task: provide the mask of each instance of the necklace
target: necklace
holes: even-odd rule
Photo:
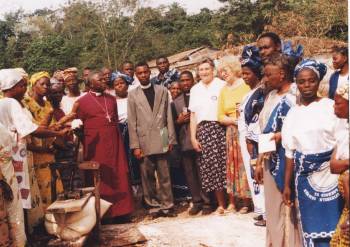
[[[111,117],[109,114],[107,107],[106,100],[105,96],[103,96],[105,105],[105,108],[103,108],[103,107],[92,95],[90,91],[89,93],[92,98],[103,111],[105,112],[106,116],[105,116],[110,123],[112,122]]]

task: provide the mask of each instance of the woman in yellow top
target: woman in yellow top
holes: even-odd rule
[[[52,203],[51,198],[51,174],[49,165],[55,161],[54,156],[54,150],[53,146],[54,138],[49,138],[41,139],[32,137],[32,143],[28,147],[33,153],[33,161],[42,201],[44,210]],[[49,126],[53,124],[52,115],[53,109],[49,101],[43,98],[48,94],[50,83],[50,75],[46,72],[39,72],[32,75],[30,79],[31,91],[30,97],[24,98],[23,102],[26,108],[32,113],[34,122],[40,125]],[[58,177],[56,189],[58,193],[63,191],[61,180]]]
[[[239,115],[239,105],[243,99],[243,98],[250,90],[249,86],[245,84],[243,80],[240,78],[241,68],[239,60],[233,57],[225,57],[220,61],[219,68],[221,75],[227,84],[221,91],[218,104],[218,119],[221,124],[226,126],[226,144],[227,156],[226,160],[227,174],[227,192],[229,196],[229,205],[227,210],[235,213],[236,209],[234,197],[236,196],[242,199],[244,204],[239,213],[247,213],[250,200],[250,193],[239,144],[237,122]]]

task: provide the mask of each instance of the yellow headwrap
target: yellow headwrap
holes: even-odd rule
[[[42,72],[38,72],[32,75],[29,81],[30,83],[31,88],[38,80],[44,77],[45,77],[49,79],[50,79],[50,75],[49,73],[45,71],[40,71]]]

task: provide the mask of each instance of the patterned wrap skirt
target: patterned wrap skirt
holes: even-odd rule
[[[226,148],[225,127],[220,125],[217,121],[203,121],[198,124],[197,130],[197,139],[201,145],[202,151],[198,156],[199,171],[202,183],[202,187],[204,191],[208,192],[220,190],[226,188]]]
[[[0,147],[0,164],[1,174],[4,176],[5,180],[11,188],[13,195],[13,201],[5,201],[1,190],[0,197],[0,246],[25,246],[26,240],[24,221],[23,209],[21,201],[21,197],[16,176],[15,175],[14,167],[12,161],[12,147]]]
[[[345,204],[343,210],[336,229],[335,232],[332,237],[330,244],[331,247],[346,247],[350,246],[350,239],[349,232],[345,233],[343,233],[341,229],[341,225],[345,223],[349,218],[349,209]],[[344,186],[346,173],[350,174],[348,170],[342,174],[339,178],[338,182],[338,186],[339,190],[343,197],[345,197],[345,195]]]
[[[239,141],[238,130],[236,126],[228,126],[226,130],[226,147],[227,157],[226,161],[227,175],[227,193],[231,193],[240,198],[250,198],[251,196],[245,169],[243,162],[240,145],[239,146]]]

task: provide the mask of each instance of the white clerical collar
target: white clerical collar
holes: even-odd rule
[[[143,86],[141,83],[140,86],[142,89],[147,89],[151,87],[152,85],[152,83],[147,84],[149,85]]]
[[[93,92],[95,91],[90,90],[90,93],[93,94],[97,97],[101,96],[102,94],[103,93],[97,92]]]

